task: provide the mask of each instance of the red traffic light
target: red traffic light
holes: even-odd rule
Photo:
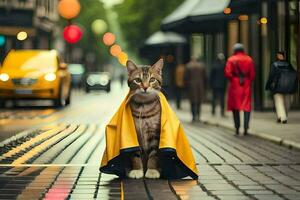
[[[78,26],[74,25],[69,25],[64,28],[63,35],[64,39],[69,43],[76,43],[81,39],[83,34],[81,30]]]

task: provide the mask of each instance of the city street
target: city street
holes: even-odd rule
[[[192,147],[200,174],[198,182],[190,179],[176,180],[152,180],[146,179],[134,180],[130,179],[120,180],[116,176],[99,173],[99,166],[105,146],[104,127],[118,107],[126,93],[125,86],[122,90],[118,83],[113,83],[111,93],[100,92],[86,93],[79,91],[73,92],[71,106],[60,109],[56,109],[42,105],[26,107],[22,105],[1,111],[0,116],[1,129],[0,156],[0,199],[140,199],[239,199],[268,199],[272,200],[283,199],[300,199],[300,151],[291,149],[251,136],[242,136],[236,137],[233,132],[223,128],[201,124],[191,124],[184,113],[178,111],[178,116],[182,121]]]
[[[150,0],[0,0],[0,200],[22,199],[31,200],[99,199],[144,200],[300,200],[300,0],[174,0],[170,1]]]

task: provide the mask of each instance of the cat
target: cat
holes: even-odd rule
[[[159,141],[160,137],[161,117],[161,107],[158,95],[161,89],[162,81],[162,76],[163,60],[159,59],[154,65],[137,67],[136,64],[129,60],[127,61],[126,65],[128,73],[128,85],[130,89],[129,94],[130,101],[129,102],[135,126],[140,147],[140,150],[129,155],[129,167],[126,171],[128,178],[143,178],[144,176],[147,178],[160,178],[161,169],[159,169],[158,156]]]

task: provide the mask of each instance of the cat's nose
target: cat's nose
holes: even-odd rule
[[[144,92],[146,92],[148,88],[149,87],[143,87]]]

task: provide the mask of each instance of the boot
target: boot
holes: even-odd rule
[[[239,134],[239,128],[236,128],[235,131],[235,135],[238,136]]]

